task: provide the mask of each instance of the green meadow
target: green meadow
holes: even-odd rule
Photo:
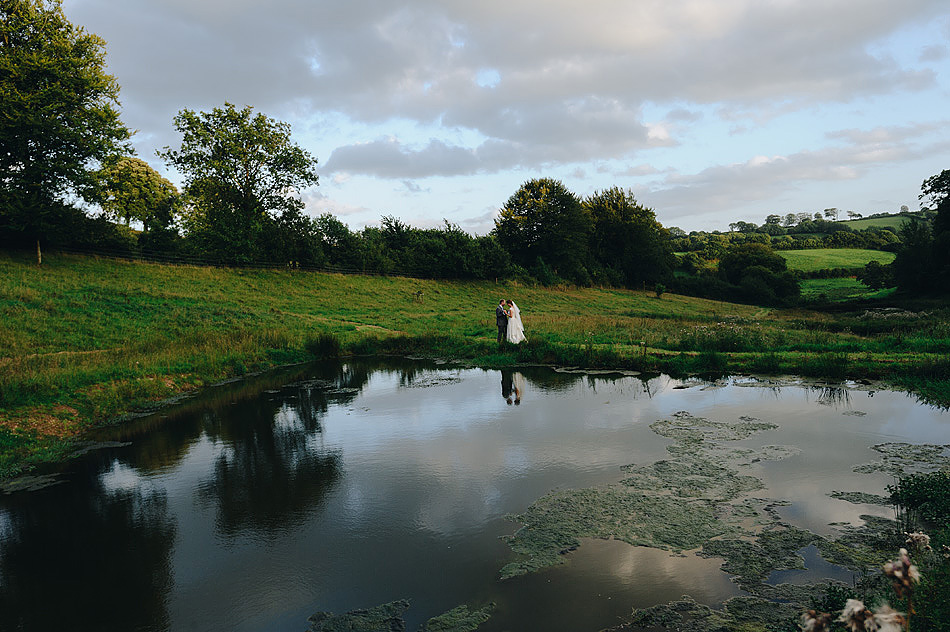
[[[807,300],[813,300],[822,299],[833,302],[837,302],[873,298],[884,298],[894,293],[894,287],[881,290],[874,290],[869,288],[856,279],[849,277],[842,278],[816,279],[805,279],[800,282],[802,297]]]
[[[850,220],[841,223],[855,230],[862,230],[868,228],[886,228],[896,233],[904,222],[911,221],[911,217],[899,215],[892,215],[883,217],[862,219]]]
[[[527,363],[619,368],[678,375],[744,373],[795,374],[832,379],[854,378],[891,380],[936,403],[949,403],[950,337],[946,308],[929,306],[926,317],[915,314],[894,318],[865,317],[863,309],[853,314],[771,309],[668,294],[602,288],[526,287],[515,283],[453,282],[391,277],[342,275],[285,270],[252,270],[164,265],[66,255],[49,255],[38,268],[28,255],[0,255],[0,473],[12,474],[33,461],[60,458],[85,430],[122,419],[124,415],[221,380],[329,354],[408,354],[447,358],[490,367]],[[497,349],[493,309],[501,297],[512,298],[521,306],[529,342],[512,349]]]
[[[785,259],[789,270],[798,270],[809,272],[832,268],[860,268],[871,261],[877,261],[882,264],[889,264],[896,258],[894,253],[875,250],[847,248],[836,249],[825,248],[823,249],[782,250],[775,251]]]

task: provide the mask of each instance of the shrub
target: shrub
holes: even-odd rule
[[[891,496],[891,502],[907,513],[915,514],[921,519],[931,524],[938,525],[944,525],[950,522],[950,471],[938,471],[937,472],[912,474],[900,478],[895,485],[889,485],[887,489]]]
[[[701,325],[685,333],[678,343],[677,347],[682,350],[693,351],[736,352],[762,350],[766,345],[766,337],[758,327],[721,322],[711,326]]]
[[[336,358],[340,356],[341,350],[341,343],[334,335],[327,333],[322,333],[314,339],[307,340],[304,344],[305,350],[316,358],[324,359],[325,358]]]

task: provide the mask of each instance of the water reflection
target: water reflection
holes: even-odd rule
[[[217,508],[216,528],[223,536],[232,537],[246,530],[273,537],[302,523],[315,510],[340,476],[341,458],[339,451],[319,449],[317,440],[322,432],[319,417],[327,408],[327,395],[322,388],[312,385],[301,385],[279,397],[239,407],[235,406],[206,416],[204,426],[208,438],[223,445],[208,479],[199,486],[198,498],[205,504],[212,504]]]
[[[851,403],[851,389],[838,385],[818,385],[808,388],[809,392],[817,395],[817,403],[827,406],[836,407],[849,407]]]
[[[176,533],[175,521],[168,515],[166,494],[153,488],[107,489],[98,475],[90,473],[33,494],[16,494],[6,498],[0,510],[0,521],[8,525],[0,541],[0,630],[166,630],[169,622],[165,599],[174,579],[170,559]]]
[[[879,493],[890,477],[856,473],[851,466],[880,458],[868,446],[885,441],[933,442],[945,437],[947,415],[918,406],[902,395],[882,391],[872,400],[862,390],[779,385],[750,380],[682,381],[662,376],[520,367],[501,370],[461,369],[404,360],[375,359],[295,367],[215,388],[172,409],[103,434],[101,439],[131,442],[129,446],[92,452],[62,469],[62,485],[0,497],[0,629],[49,629],[63,625],[81,630],[300,630],[309,614],[321,610],[341,612],[405,597],[414,599],[408,629],[463,602],[495,601],[501,606],[486,630],[535,629],[541,616],[552,631],[605,629],[632,608],[689,594],[713,604],[737,590],[716,561],[633,548],[620,542],[586,541],[564,566],[507,582],[497,582],[498,570],[514,556],[502,539],[519,528],[507,520],[550,491],[616,484],[625,465],[669,458],[668,441],[649,426],[682,410],[720,422],[751,416],[779,427],[744,441],[744,449],[781,444],[804,448],[785,460],[756,462],[748,469],[768,487],[761,494],[790,502],[780,509],[788,522],[818,531],[830,522],[854,522],[869,508],[827,498],[833,489]],[[836,408],[853,405],[863,408],[860,419]]]
[[[501,391],[502,397],[506,402],[510,404],[513,390],[513,370],[502,369],[501,372]]]
[[[505,369],[500,371],[501,375],[501,387],[502,397],[508,405],[520,405],[526,389],[526,378],[521,372]]]

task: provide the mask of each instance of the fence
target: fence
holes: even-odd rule
[[[108,259],[149,262],[170,265],[240,269],[292,270],[356,275],[401,277],[423,279],[432,279],[437,278],[430,273],[420,270],[359,268],[331,265],[318,266],[293,262],[252,261],[242,262],[229,262],[189,255],[172,255],[155,252],[139,252],[96,248],[58,247],[43,253],[45,257],[54,253],[91,256]],[[33,251],[25,249],[16,249],[28,255],[34,255]]]

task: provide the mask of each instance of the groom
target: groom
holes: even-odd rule
[[[508,317],[505,308],[505,299],[501,299],[496,309],[496,324],[498,329],[497,340],[499,346],[502,346],[506,339],[508,323]]]

